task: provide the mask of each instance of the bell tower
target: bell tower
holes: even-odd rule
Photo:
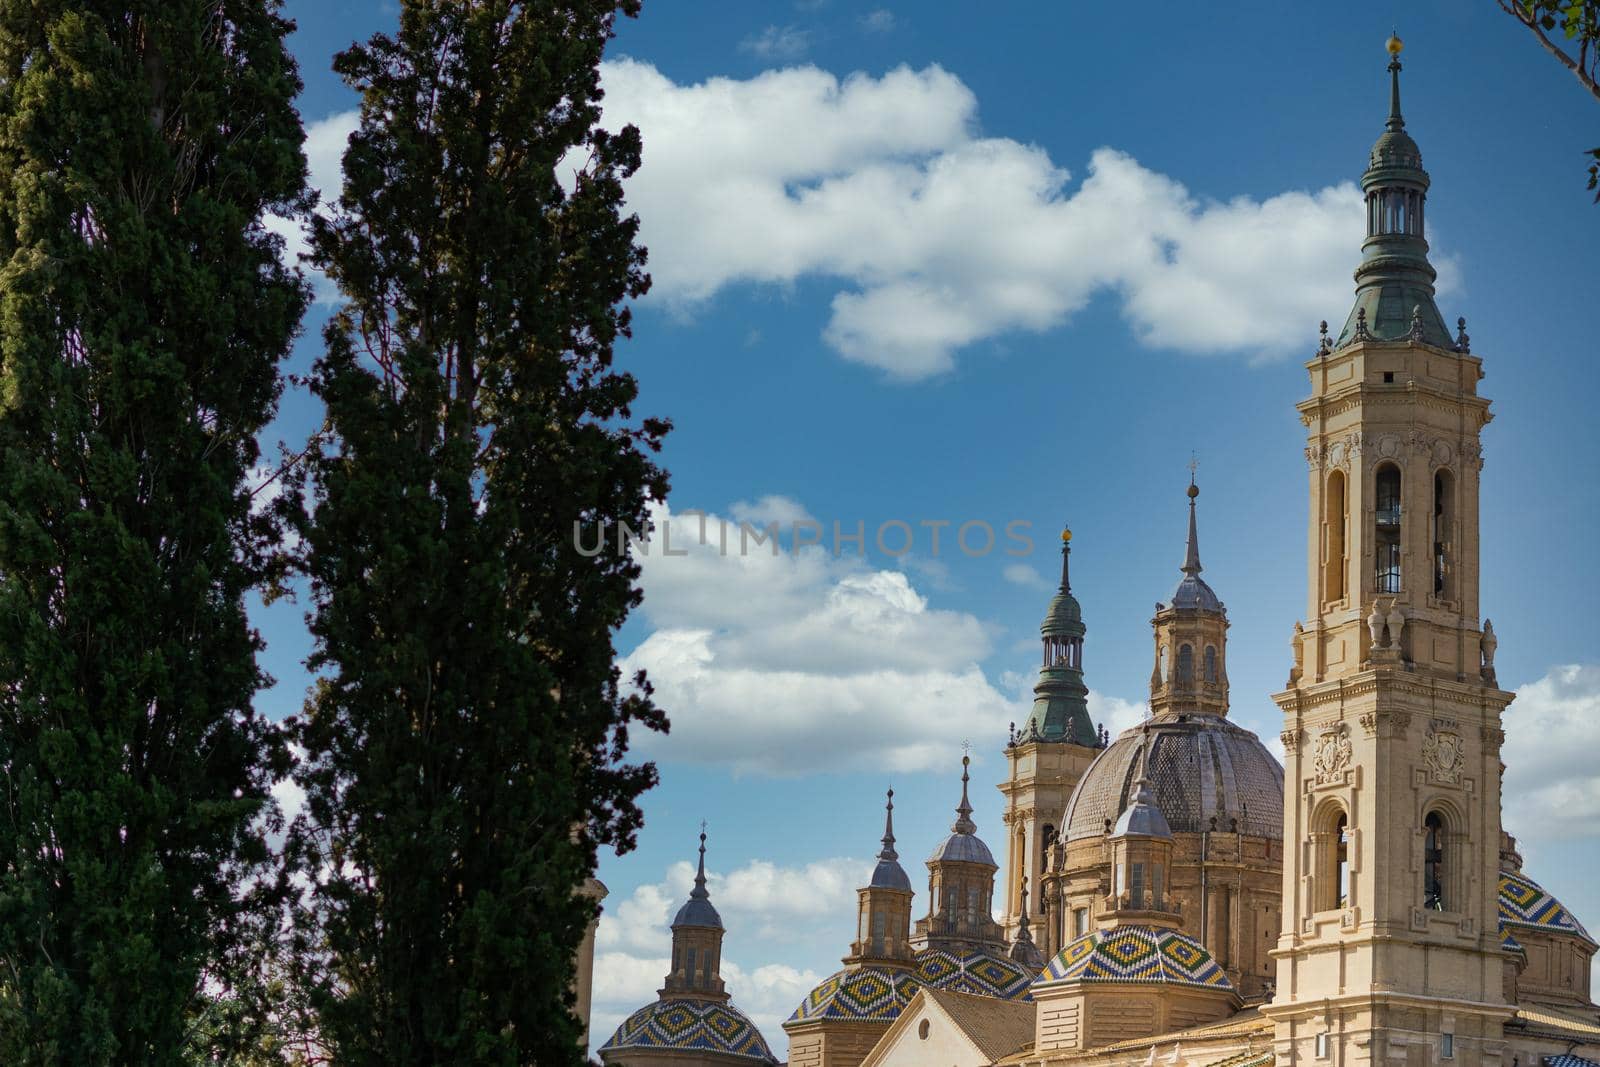
[[[1053,904],[1058,911],[1061,903],[1042,892],[1029,895],[1025,887],[1039,884],[1047,868],[1050,851],[1059,837],[1061,819],[1074,787],[1106,743],[1090,719],[1083,673],[1084,624],[1082,610],[1070,587],[1071,530],[1061,531],[1062,568],[1060,584],[1041,625],[1042,658],[1032,711],[1020,730],[1013,732],[1006,748],[1008,778],[998,786],[1006,801],[1003,816],[1007,837],[1002,926],[1009,932],[1025,921],[1043,931],[1046,956],[1059,948],[1052,930],[1060,924],[1046,921]]]
[[[1513,696],[1495,685],[1492,627],[1479,617],[1478,541],[1480,433],[1492,416],[1476,385],[1484,373],[1464,330],[1451,339],[1437,310],[1423,222],[1429,179],[1400,111],[1399,38],[1389,39],[1390,111],[1362,179],[1367,223],[1353,309],[1336,341],[1326,334],[1309,364],[1313,395],[1297,406],[1307,433],[1310,491],[1307,621],[1296,627],[1289,687],[1273,697],[1284,713],[1285,785],[1284,928],[1278,943],[1276,999],[1262,1010],[1274,1020],[1277,1061],[1280,1065],[1499,1064],[1509,1007],[1503,999],[1497,904],[1500,827],[1501,714]]]

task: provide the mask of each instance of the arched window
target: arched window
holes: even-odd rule
[[[1402,516],[1401,493],[1401,474],[1398,468],[1390,463],[1377,469],[1375,481],[1375,591],[1382,593],[1399,593],[1401,589],[1401,526]]]
[[[882,954],[884,949],[884,942],[887,926],[887,915],[881,910],[874,913],[872,935],[872,947],[875,954]]]
[[[1345,567],[1347,516],[1346,481],[1343,471],[1335,470],[1329,477],[1324,497],[1324,523],[1325,557],[1323,599],[1327,602],[1335,602],[1346,598]]]
[[[1132,908],[1138,909],[1144,907],[1144,866],[1140,863],[1131,863],[1129,895]]]
[[[1349,848],[1350,838],[1347,818],[1342,812],[1335,822],[1335,857],[1335,875],[1334,884],[1336,888],[1335,907],[1346,907],[1349,901]]]
[[[1207,645],[1204,656],[1204,678],[1207,683],[1216,683],[1218,679],[1216,647]]]
[[[1045,824],[1041,830],[1040,872],[1043,873],[1049,869],[1049,853],[1057,838],[1057,831],[1053,825]],[[1042,895],[1039,896],[1042,904]]]
[[[697,984],[695,979],[696,969],[696,950],[693,946],[686,949],[686,976],[691,987]]]
[[[1177,666],[1177,680],[1181,683],[1192,683],[1194,677],[1193,650],[1192,645],[1184,644],[1179,647]]]
[[[1445,910],[1445,891],[1444,886],[1445,864],[1445,827],[1443,818],[1436,810],[1428,814],[1424,821],[1424,908],[1440,911]]]
[[[1450,471],[1441,468],[1434,478],[1433,536],[1434,578],[1434,595],[1442,599],[1453,599],[1451,555],[1451,536],[1450,521],[1453,508],[1453,480]]]
[[[1312,846],[1316,886],[1312,901],[1312,911],[1327,911],[1347,906],[1349,899],[1350,828],[1347,814],[1342,805],[1330,801],[1318,809],[1312,824]]]

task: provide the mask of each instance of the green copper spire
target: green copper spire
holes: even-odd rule
[[[1434,301],[1435,269],[1429,264],[1424,224],[1426,194],[1430,183],[1416,142],[1406,131],[1400,103],[1401,40],[1391,36],[1389,43],[1391,85],[1389,111],[1384,130],[1373,146],[1368,167],[1361,180],[1366,202],[1367,228],[1362,261],[1355,272],[1356,300],[1334,348],[1358,341],[1412,339],[1450,350],[1455,344]]]
[[[1070,588],[1070,530],[1062,530],[1062,580],[1041,625],[1043,660],[1035,690],[1035,703],[1018,741],[1068,742],[1089,747],[1099,747],[1099,739],[1086,708],[1087,689],[1082,676],[1083,639],[1086,633],[1081,608]]]

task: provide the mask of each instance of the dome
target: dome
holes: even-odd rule
[[[1070,943],[1051,960],[1034,984],[1038,987],[1068,982],[1162,983],[1231,991],[1230,981],[1208,951],[1196,941],[1179,931],[1138,925],[1128,925],[1092,932]]]
[[[1420,149],[1414,139],[1403,129],[1387,130],[1377,138],[1370,155],[1370,169],[1397,167],[1420,169],[1422,165]]]
[[[898,890],[910,892],[912,888],[908,875],[898,861],[892,824],[893,798],[894,793],[892,789],[887,791],[886,812],[886,825],[878,860],[867,888],[877,888]]]
[[[997,867],[989,848],[980,838],[970,833],[954,832],[941,842],[930,856],[928,862],[933,863],[945,861],[974,863]]]
[[[599,1050],[601,1054],[634,1050],[675,1050],[711,1053],[740,1058],[754,1063],[775,1064],[779,1062],[752,1021],[730,1003],[711,1000],[672,999],[653,1002],[630,1015]]]
[[[1509,928],[1575,936],[1594,944],[1593,939],[1568,909],[1540,886],[1522,874],[1502,870],[1499,875],[1498,900],[1499,928],[1506,938],[1515,941]]]
[[[1156,717],[1123,732],[1089,767],[1067,803],[1063,833],[1068,842],[1099,836],[1130,806],[1141,766],[1140,750],[1148,734],[1149,751],[1144,762],[1159,809],[1173,833],[1196,833],[1213,829],[1228,830],[1237,819],[1239,832],[1250,836],[1282,840],[1283,768],[1254,734],[1216,715],[1187,714]]]
[[[672,923],[673,926],[694,926],[721,929],[723,924],[719,913],[709,900],[691,897],[681,907],[676,914]]]
[[[1197,610],[1213,612],[1220,612],[1224,610],[1223,604],[1208,584],[1196,574],[1185,576],[1178,584],[1165,608],[1181,610]]]
[[[1042,636],[1082,636],[1086,631],[1082,617],[1082,610],[1079,603],[1069,590],[1062,589],[1051,600],[1040,628]]]
[[[854,1021],[893,1021],[922,987],[1011,1000],[1028,1000],[1033,973],[1006,957],[979,950],[960,952],[931,948],[917,952],[915,970],[869,964],[835,973],[815,987],[787,1020],[786,1024],[823,1019]]]
[[[1165,838],[1172,837],[1170,827],[1155,801],[1148,779],[1141,777],[1136,784],[1137,788],[1134,801],[1122,813],[1115,825],[1113,836],[1120,837],[1131,835]]]

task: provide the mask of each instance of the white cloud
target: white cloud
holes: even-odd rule
[[[752,544],[741,554],[738,525],[713,514],[705,517],[705,545],[700,544],[700,518],[673,514],[663,505],[652,516],[659,533],[641,558],[644,612],[652,631],[620,664],[626,674],[645,668],[672,725],[670,734],[638,738],[640,753],[668,761],[726,764],[739,773],[800,775],[819,770],[880,769],[912,771],[946,766],[968,737],[1002,736],[1006,723],[1022,721],[1032,700],[1031,682],[993,685],[980,665],[991,653],[995,627],[971,614],[932,607],[906,569],[879,569],[849,553],[835,558],[826,544],[793,552],[788,541],[778,555]],[[1090,711],[1112,729],[1138,720],[1143,706],[1091,693]],[[781,496],[734,508],[763,518],[809,514],[799,502]],[[662,555],[668,541],[675,555]]]
[[[337,198],[343,186],[342,159],[350,135],[358,126],[359,112],[353,109],[330,115],[306,125],[304,150],[307,158],[309,187],[319,194],[319,210]],[[337,299],[337,291],[324,274],[301,262],[301,257],[309,252],[309,229],[297,221],[269,215],[263,220],[268,230],[283,237],[285,241],[284,260],[305,269],[313,285],[317,302],[330,303]]]
[[[736,1005],[749,1015],[781,1057],[785,1038],[780,1024],[825,974],[783,963],[766,963],[746,969],[729,952],[747,946],[770,958],[775,946],[843,943],[853,922],[857,887],[869,877],[872,861],[836,857],[790,868],[759,859],[725,873],[708,869],[710,894],[729,932],[721,972]],[[692,887],[694,868],[681,861],[668,868],[661,882],[638,885],[629,898],[606,901],[597,931],[591,1043],[596,1048],[630,1012],[653,1000],[670,965],[670,920]]]
[[[1600,766],[1593,757],[1600,748],[1600,664],[1557,666],[1537,681],[1521,686],[1504,717],[1506,738],[1502,755],[1506,768],[1503,786],[1504,829],[1519,837],[1562,839],[1593,836],[1600,831]]]
[[[1005,566],[1002,571],[1002,575],[1005,580],[1013,584],[1029,588],[1048,588],[1048,583],[1034,566],[1030,564],[1020,563],[1013,563]]]
[[[917,770],[947,762],[965,737],[999,734],[1018,708],[991,685],[978,665],[990,651],[989,629],[972,615],[931,608],[903,570],[877,570],[852,555],[837,559],[819,547],[774,556],[759,548],[739,555],[736,528],[728,556],[719,555],[719,517],[708,517],[707,545],[698,545],[698,519],[673,515],[663,506],[654,517],[657,528],[671,522],[670,542],[687,556],[664,557],[658,542],[642,560],[645,613],[655,629],[622,663],[625,674],[644,667],[673,723],[670,735],[640,740],[641,752],[682,761],[725,763],[739,771],[790,775],[843,766]]]
[[[738,501],[729,506],[729,510],[733,521],[759,526],[765,526],[776,521],[785,530],[791,529],[795,523],[811,523],[816,521],[810,513],[797,502],[785,496],[768,494],[754,501]]]
[[[1115,293],[1138,339],[1151,346],[1195,353],[1233,352],[1256,358],[1280,356],[1313,343],[1313,324],[1349,304],[1349,275],[1361,234],[1360,194],[1353,184],[1218,202],[1196,198],[1178,182],[1107,146],[1094,150],[1079,182],[1038,146],[978,134],[976,97],[958,78],[936,66],[841,78],[811,66],[771,71],[743,80],[718,77],[694,85],[674,82],[648,63],[623,59],[603,64],[608,124],[636,122],[645,136],[645,165],[629,185],[630,206],[639,212],[655,281],[654,296],[681,311],[736,283],[788,284],[819,277],[837,286],[822,336],[839,354],[905,380],[928,377],[952,368],[957,351],[1013,331],[1040,331],[1060,325],[1098,293]]]
[[[863,30],[873,33],[889,33],[897,27],[897,19],[891,10],[879,8],[861,16],[858,21]]]
[[[743,39],[739,45],[740,51],[765,59],[792,60],[804,55],[810,45],[811,35],[809,31],[793,25],[782,26],[770,25],[759,32]]]

